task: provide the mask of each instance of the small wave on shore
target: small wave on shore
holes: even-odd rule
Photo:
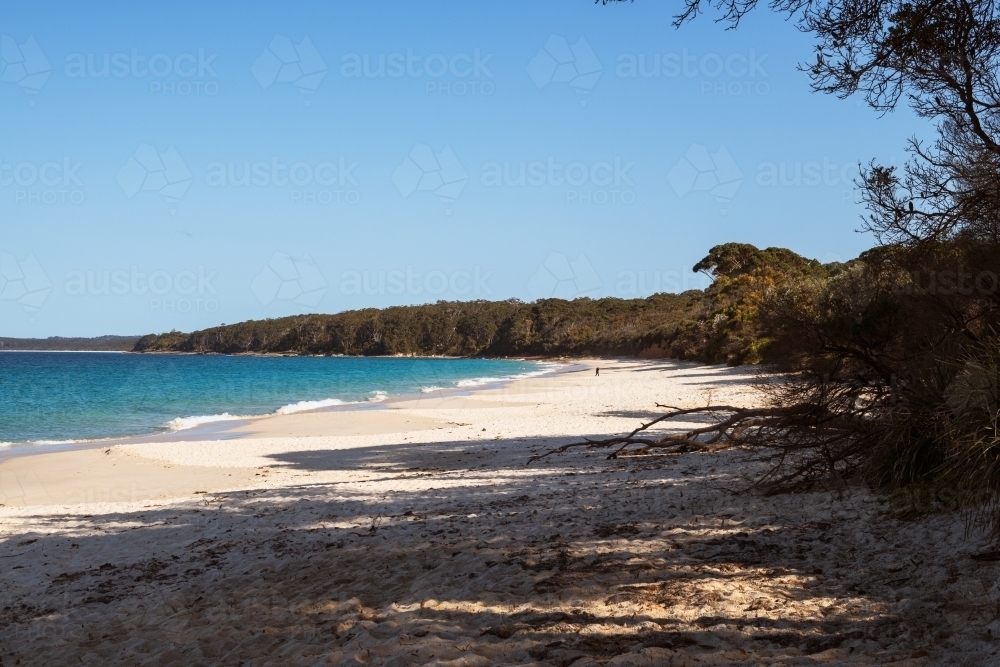
[[[513,378],[487,377],[480,378],[461,380],[456,383],[456,387],[473,387],[480,386],[491,383],[500,382],[511,379]]]
[[[202,425],[215,422],[240,420],[246,418],[225,413],[214,415],[204,415],[174,418],[164,426],[169,430],[176,431],[190,429]]]
[[[560,365],[552,363],[543,363],[543,368],[539,370],[526,372],[504,377],[482,377],[460,380],[456,382],[456,386],[461,388],[476,387],[499,382],[507,382],[537,377],[553,372]]]
[[[296,403],[283,406],[277,409],[274,414],[279,415],[285,415],[308,411],[345,404],[345,402],[339,399],[331,398],[327,399],[310,401],[300,401]]]
[[[267,415],[233,415],[228,413],[213,415],[205,415],[176,418],[166,424],[166,428],[172,431],[186,430],[211,423],[247,419],[252,419]],[[279,407],[270,415],[288,415],[331,407],[356,403],[334,398],[309,401],[305,400]],[[373,392],[384,395],[371,400],[382,400],[385,396],[385,392]]]

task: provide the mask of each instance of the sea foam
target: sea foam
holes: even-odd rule
[[[500,382],[507,380],[513,379],[515,378],[485,377],[479,377],[481,378],[476,378],[461,380],[456,383],[456,386],[461,387],[471,387],[480,386],[491,383]]]
[[[166,428],[173,431],[185,430],[209,423],[244,419],[246,417],[237,416],[225,413],[214,415],[206,415],[183,417],[175,418],[166,424]]]
[[[300,401],[296,403],[283,406],[278,409],[274,414],[285,415],[340,405],[344,405],[346,403],[339,399],[327,399],[311,401]]]
[[[541,376],[554,371],[560,364],[544,363],[545,368],[535,371],[530,371],[503,377],[482,377],[460,380],[456,382],[456,387],[475,387],[500,382],[505,382]]]

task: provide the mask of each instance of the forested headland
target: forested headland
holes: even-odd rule
[[[23,338],[0,337],[0,350],[39,351],[130,351],[138,340],[139,336],[123,336],[108,335],[96,337],[71,337]]]
[[[758,249],[750,244],[731,243],[715,247],[695,268],[714,278],[708,290],[691,290],[678,294],[662,293],[639,299],[543,299],[530,304],[514,300],[501,301],[441,302],[423,305],[347,311],[335,314],[314,314],[246,322],[187,333],[174,332],[147,336],[137,341],[133,351],[240,354],[381,355],[423,355],[500,357],[611,356],[665,357],[731,364],[763,361],[768,339],[759,324],[758,312],[766,296],[777,287],[807,281],[825,281],[845,270],[842,264],[823,265],[781,248]]]

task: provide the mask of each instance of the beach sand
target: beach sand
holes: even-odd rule
[[[307,413],[252,420],[214,441],[144,443],[22,457],[0,462],[0,665],[507,665],[873,665],[1000,665],[1000,558],[979,535],[966,535],[963,515],[944,511],[902,521],[889,503],[860,486],[766,497],[738,492],[759,468],[740,450],[606,459],[605,453],[578,449],[526,466],[529,455],[587,436],[617,435],[660,413],[654,403],[691,406],[715,403],[754,405],[751,371],[664,361],[581,361],[578,371],[523,380],[461,396],[430,394],[388,401],[377,409]]]

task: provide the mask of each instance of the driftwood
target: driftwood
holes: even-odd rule
[[[752,484],[770,494],[810,487],[820,479],[832,479],[839,484],[857,470],[864,441],[861,414],[845,414],[829,410],[827,405],[812,400],[778,407],[746,408],[720,405],[685,408],[656,404],[667,412],[624,435],[603,439],[585,438],[530,457],[527,464],[576,448],[612,449],[607,458],[656,452],[675,453],[690,451],[713,451],[728,447],[740,447],[756,454],[757,459],[766,463],[766,472]],[[712,423],[680,433],[652,436],[647,433],[655,425],[691,415],[707,415],[715,418]]]
[[[581,442],[570,443],[529,458],[528,463],[578,447],[604,448],[617,447],[607,458],[614,459],[631,445],[640,445],[641,449],[635,452],[640,453],[659,448],[689,448],[700,449],[729,437],[728,430],[748,412],[763,412],[729,406],[708,406],[696,408],[679,408],[657,404],[657,407],[670,409],[669,412],[647,423],[642,424],[627,435],[605,439],[584,438]],[[709,414],[714,415],[727,414],[731,415],[724,420],[702,428],[694,429],[682,434],[672,434],[656,438],[643,437],[639,435],[655,425],[679,417],[697,414]],[[698,436],[709,434],[713,437],[705,441],[697,440]]]

